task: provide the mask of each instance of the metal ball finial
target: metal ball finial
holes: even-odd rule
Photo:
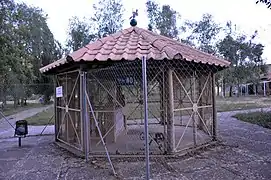
[[[136,11],[131,12],[134,14],[129,18],[131,19],[130,24],[133,28],[134,27],[137,25],[137,21],[136,21],[135,17],[138,16],[138,11],[136,8]]]

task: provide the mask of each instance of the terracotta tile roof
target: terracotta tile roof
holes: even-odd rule
[[[121,31],[104,38],[100,39],[95,42],[92,42],[84,47],[72,53],[66,57],[52,63],[40,69],[41,72],[43,73],[62,65],[70,61],[76,62],[83,61],[106,61],[110,60],[114,61],[123,60],[131,60],[141,59],[144,55],[148,61],[150,59],[157,60],[164,60],[177,59],[189,61],[193,61],[197,63],[201,63],[225,67],[229,66],[230,62],[216,57],[212,55],[202,52],[189,46],[172,39],[162,36],[150,31],[141,28],[135,27],[131,27]]]

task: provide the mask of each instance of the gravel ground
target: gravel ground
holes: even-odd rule
[[[151,179],[164,179],[168,180],[179,179],[222,180],[227,179],[231,180],[248,179],[253,179],[257,180],[264,179],[271,179],[271,130],[255,125],[239,121],[233,118],[224,118],[219,114],[220,119],[224,119],[219,124],[219,133],[224,143],[217,146],[199,152],[193,155],[175,159],[151,159]],[[0,179],[6,180],[7,179],[34,180],[39,179],[43,180],[64,179],[93,179],[98,180],[103,179],[107,180],[116,179],[144,179],[145,170],[144,165],[145,161],[141,159],[126,161],[121,161],[113,158],[113,161],[118,177],[114,177],[107,161],[100,159],[91,159],[88,164],[82,159],[76,157],[70,153],[58,147],[53,143],[54,137],[51,135],[47,136],[38,136],[28,137],[22,140],[22,147],[18,149],[18,144],[17,139],[0,139]]]

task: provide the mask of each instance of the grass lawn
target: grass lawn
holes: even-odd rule
[[[254,97],[239,97],[223,98],[217,97],[217,101],[216,101],[218,113],[219,112],[231,111],[240,110],[254,109],[257,108],[270,107],[271,99],[271,98],[267,97],[258,97],[252,96]],[[28,120],[30,125],[46,125],[54,113],[53,108],[51,108],[46,111],[44,111],[32,117],[27,119]],[[139,105],[137,104],[127,103],[124,109],[124,113],[127,115],[126,119],[140,119],[144,117],[143,108],[142,106],[137,107]],[[160,116],[160,103],[149,103],[148,106],[149,112],[148,114],[149,118],[155,118],[155,117],[159,118]],[[183,111],[182,110],[182,115],[187,115],[191,114],[191,112]],[[55,122],[52,120],[51,125]],[[135,111],[136,106],[137,108]]]
[[[217,97],[216,106],[217,104],[217,111],[220,112],[232,111],[239,110],[243,110],[259,108],[270,107],[270,102],[271,98],[267,97],[248,96],[244,97],[229,97],[225,98]]]
[[[7,104],[4,109],[3,111],[2,109],[3,114],[6,116],[7,116],[18,113],[19,112],[33,108],[35,108],[45,106],[39,103],[29,103],[25,106],[19,106],[16,108],[15,109],[13,104]]]
[[[233,117],[237,118],[239,120],[251,123],[256,124],[265,128],[267,128],[271,129],[271,112],[252,112],[248,113],[242,113],[234,115]]]
[[[49,120],[51,119],[54,114],[54,108],[52,108],[54,107],[50,108],[39,113],[33,116],[26,119],[27,120],[29,125],[39,126],[40,125],[47,125]],[[50,125],[53,125],[54,123],[54,116],[53,118],[50,122]]]

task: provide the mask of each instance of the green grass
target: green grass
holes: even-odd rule
[[[26,110],[33,108],[35,108],[45,106],[39,103],[29,103],[25,106],[19,106],[16,108],[15,109],[13,104],[9,104],[5,105],[5,107],[2,111],[5,116],[7,116],[15,114],[20,112]]]
[[[29,125],[38,126],[43,125],[47,125],[49,120],[51,119],[54,114],[54,108],[52,108],[54,107],[50,108],[39,113],[33,116],[26,119]],[[52,119],[49,124],[49,125],[53,125],[54,123],[54,119]]]
[[[251,112],[249,113],[242,113],[234,115],[233,117],[237,118],[237,119],[242,121],[251,123],[256,124],[265,128],[267,128],[271,129],[271,112]]]
[[[255,104],[256,103],[239,103],[237,104],[217,104],[217,111],[220,112],[234,111],[239,110],[247,110],[251,109],[262,108],[267,107],[267,106]]]
[[[216,102],[217,106],[217,110],[218,112],[222,112],[240,110],[245,110],[259,108],[268,107],[270,103],[270,99],[265,97],[242,97],[236,98],[238,97],[226,98],[220,98],[218,97]],[[144,113],[143,108],[144,107],[140,106],[135,110],[135,108],[139,105],[135,103],[127,103],[124,109],[124,113],[128,119],[140,119],[144,117]],[[27,119],[31,125],[46,125],[53,114],[53,107],[48,110],[40,113],[32,117]],[[148,114],[149,118],[160,117],[160,104],[159,102],[153,103],[153,102],[148,104],[149,113]],[[189,111],[182,111],[182,115],[189,115],[191,114],[191,110]],[[55,123],[52,120],[51,124]],[[193,106],[190,103],[189,106]],[[177,116],[180,113],[176,113]],[[174,105],[177,106],[177,104]]]
[[[217,111],[220,112],[232,111],[239,110],[243,110],[254,109],[259,108],[270,107],[270,98],[268,97],[260,97],[252,96],[249,96],[245,97],[229,97],[225,98],[217,97],[216,106],[217,104]]]

